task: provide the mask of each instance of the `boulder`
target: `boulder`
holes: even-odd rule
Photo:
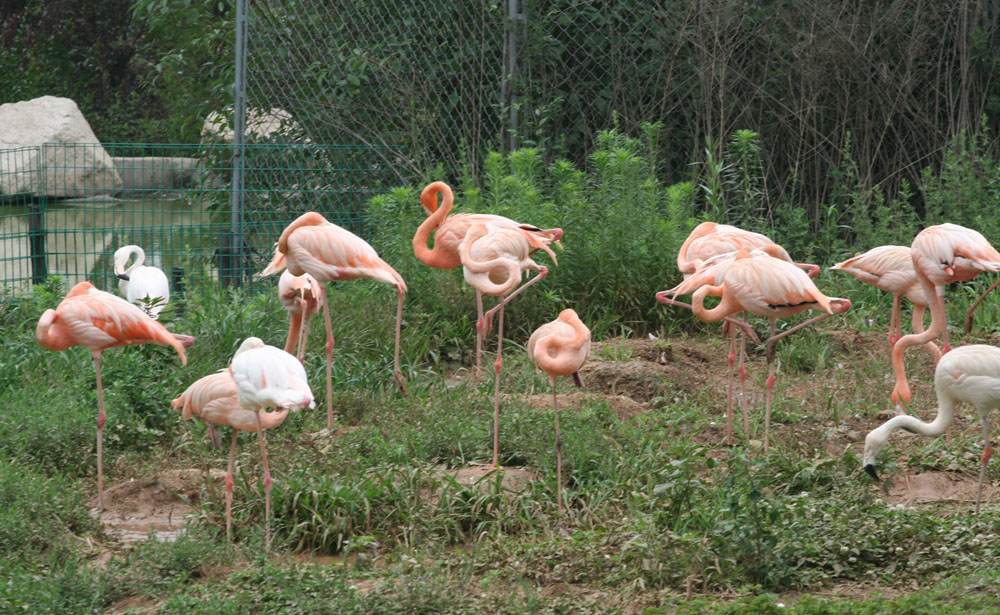
[[[133,192],[166,191],[204,187],[218,187],[219,181],[217,177],[205,171],[203,163],[199,158],[187,157],[114,157],[114,164],[122,180],[122,193],[126,195]]]
[[[276,107],[269,110],[252,108],[247,111],[246,126],[245,134],[249,143],[271,142],[277,140],[282,140],[286,142],[298,142],[301,134],[301,128],[288,111]],[[222,113],[212,111],[205,120],[201,133],[202,142],[230,143],[234,141],[235,132],[232,126],[233,116],[233,110],[230,106]],[[303,141],[308,143],[309,139]]]
[[[111,158],[99,142],[74,101],[66,98],[44,96],[33,100],[0,105],[0,194],[16,194],[20,193],[41,194],[52,197],[80,197],[115,193],[121,190],[122,183]]]

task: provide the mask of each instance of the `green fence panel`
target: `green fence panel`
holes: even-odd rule
[[[0,151],[0,284],[9,289],[24,289],[50,275],[60,275],[68,286],[87,279],[103,290],[114,290],[113,253],[121,246],[135,244],[145,249],[146,264],[162,268],[175,286],[183,279],[210,285],[261,284],[254,275],[269,261],[281,229],[305,211],[319,211],[331,221],[369,239],[365,205],[372,196],[385,189],[392,176],[383,163],[385,152],[362,146],[263,144],[248,145],[244,150],[245,180],[240,228],[232,229],[230,184],[233,149],[232,145],[124,144],[82,144],[46,144],[40,147]]]

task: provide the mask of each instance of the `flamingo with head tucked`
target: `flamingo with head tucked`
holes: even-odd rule
[[[465,281],[482,293],[499,297],[498,340],[495,364],[494,444],[492,467],[499,468],[499,438],[500,382],[502,358],[504,307],[511,297],[544,278],[547,274],[547,267],[537,265],[530,257],[531,247],[523,232],[480,222],[470,227],[459,249]],[[519,287],[523,272],[536,269],[539,274]]]
[[[233,428],[232,441],[225,482],[226,496],[226,527],[227,539],[231,537],[231,517],[233,486],[233,474],[238,431],[258,432],[256,416],[255,412],[239,405],[237,387],[229,367],[215,373],[201,378],[193,383],[178,397],[171,401],[171,407],[181,412],[184,420],[195,418],[213,427],[219,425],[229,426]],[[277,427],[284,421],[290,411],[288,407],[272,412],[260,411],[260,428],[264,430]]]
[[[561,466],[562,439],[560,434],[556,387],[557,376],[572,376],[578,385],[583,385],[578,374],[589,354],[591,335],[589,330],[573,309],[566,309],[561,312],[556,320],[542,325],[533,332],[528,341],[527,348],[528,355],[536,362],[537,366],[547,373],[552,384],[553,406],[555,421],[555,439],[557,462],[557,500],[560,511],[562,509],[561,486],[562,479]]]
[[[499,215],[467,213],[449,215],[454,204],[454,196],[450,186],[443,182],[438,181],[427,184],[420,196],[421,204],[428,216],[418,228],[412,241],[415,256],[426,265],[440,269],[452,269],[462,265],[459,248],[470,228],[475,224],[488,223],[494,228],[503,228],[522,231],[531,251],[543,250],[557,264],[555,255],[549,245],[554,244],[561,247],[560,240],[563,234],[562,228],[542,229],[529,224],[523,224]],[[476,289],[477,310],[475,372],[477,378],[481,377],[481,359],[483,338],[489,331],[496,307],[484,315],[481,290]],[[433,248],[427,248],[432,232],[434,241]],[[438,206],[438,195],[441,195],[441,202]]]
[[[50,350],[59,351],[78,345],[86,346],[90,351],[96,374],[96,385],[99,411],[97,421],[97,463],[98,467],[97,508],[103,511],[103,430],[106,419],[101,374],[102,351],[112,347],[151,343],[173,347],[186,366],[185,347],[194,343],[194,337],[173,334],[137,306],[114,295],[97,289],[88,282],[81,282],[73,287],[56,309],[48,309],[42,315],[37,325],[35,336],[40,345]]]
[[[768,249],[772,256],[793,262],[785,250],[763,234],[744,230],[735,226],[706,221],[695,227],[683,243],[678,253],[677,264],[680,271],[687,276],[699,270],[705,262],[713,257],[742,250],[762,249],[768,246],[775,246]],[[813,264],[795,263],[799,267],[805,270],[811,278],[819,274],[819,267]]]
[[[984,271],[1000,272],[1000,254],[978,231],[949,223],[926,228],[915,236],[911,246],[911,256],[915,272],[926,297],[930,299],[931,323],[926,331],[905,336],[898,341],[893,349],[892,362],[896,380],[891,397],[897,408],[897,412],[904,412],[912,397],[905,373],[904,353],[909,346],[924,344],[943,336],[943,353],[949,352],[946,309],[944,302],[945,285],[950,282],[969,280]]]
[[[326,220],[318,212],[309,212],[299,217],[285,228],[280,237],[272,261],[260,275],[271,275],[287,268],[293,275],[310,274],[323,288],[324,319],[327,333],[326,354],[327,362],[326,375],[328,428],[333,426],[332,395],[332,354],[334,343],[328,297],[324,287],[329,281],[367,278],[395,286],[398,295],[395,335],[394,370],[393,375],[400,392],[406,393],[406,384],[399,367],[401,323],[403,302],[407,287],[402,277],[389,265],[385,262],[367,242],[345,229]]]

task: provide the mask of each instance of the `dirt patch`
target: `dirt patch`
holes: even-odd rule
[[[978,479],[947,472],[925,472],[918,474],[893,476],[887,500],[892,503],[909,505],[951,502],[967,503],[974,506]],[[998,491],[987,481],[983,486],[982,502],[984,506],[990,504]]]
[[[129,612],[129,613],[138,614],[152,613],[163,602],[158,602],[146,596],[132,595],[117,601],[109,607],[109,612],[113,614]]]
[[[200,497],[203,473],[200,469],[180,469],[165,472],[155,479],[131,479],[113,486],[105,491],[104,498],[105,508],[101,515],[100,520],[106,534],[117,542],[126,544],[146,540],[151,531],[160,541],[173,541],[180,535],[185,519],[193,513]],[[226,472],[214,469],[209,471],[214,479],[223,480]]]
[[[473,485],[482,493],[489,493],[496,476],[492,467],[486,465],[473,465],[456,468],[442,469],[442,472],[451,476],[459,483],[465,485]],[[529,483],[538,480],[538,474],[528,468],[513,466],[503,467],[499,470],[502,488],[514,492],[519,492],[526,488]]]
[[[649,405],[637,402],[631,398],[623,395],[601,395],[589,392],[573,392],[558,394],[559,411],[575,411],[599,401],[606,403],[611,411],[621,420],[629,419],[651,411]],[[550,394],[520,395],[519,400],[531,407],[541,410],[551,410],[553,401]]]

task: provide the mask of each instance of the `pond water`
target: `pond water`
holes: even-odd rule
[[[108,291],[113,281],[113,253],[119,247],[130,244],[140,245],[146,253],[146,264],[156,266],[169,273],[175,267],[188,271],[193,268],[205,275],[214,276],[212,258],[219,241],[219,235],[229,229],[229,214],[210,211],[209,199],[145,199],[138,201],[107,199],[84,199],[47,204],[41,216],[34,215],[36,225],[40,219],[44,233],[45,262],[49,274],[62,276],[68,287],[85,279]],[[33,206],[0,204],[0,283],[10,287],[27,288],[32,276],[31,238]]]

